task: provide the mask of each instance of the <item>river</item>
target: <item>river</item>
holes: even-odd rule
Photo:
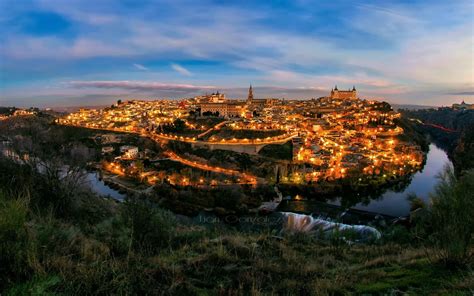
[[[441,171],[442,172],[446,165],[452,166],[452,164],[445,152],[433,144],[430,144],[428,153],[426,163],[422,170],[416,173],[408,187],[401,192],[387,191],[378,199],[370,201],[368,205],[358,204],[353,208],[395,216],[401,216],[408,215],[410,210],[410,203],[407,199],[408,194],[413,193],[426,202],[429,202],[429,195],[433,192],[436,185],[439,181],[437,177]]]
[[[105,196],[109,196],[116,200],[121,201],[125,200],[125,195],[120,193],[116,190],[106,185],[105,184],[102,179],[99,178],[99,174],[96,172],[88,172],[86,176],[86,180],[90,186],[93,191],[100,195]]]
[[[430,193],[434,192],[435,187],[439,180],[437,177],[441,171],[442,172],[446,165],[453,166],[446,153],[434,144],[430,144],[427,156],[426,163],[422,169],[414,174],[408,186],[402,192],[397,192],[390,190],[386,191],[378,197],[370,199],[369,202],[360,202],[351,207],[351,208],[398,217],[410,215],[410,201],[406,198],[410,193],[414,193],[425,202],[429,202],[430,197]],[[313,212],[319,204],[310,200],[297,201],[298,211]],[[328,202],[329,204],[340,205],[342,198],[337,198]],[[362,196],[359,200],[365,200]],[[289,209],[291,211],[291,202]]]
[[[408,194],[413,193],[415,194],[426,202],[429,202],[429,194],[434,191],[434,187],[439,181],[437,177],[439,173],[443,170],[446,165],[452,165],[446,153],[435,145],[430,143],[426,163],[422,170],[415,173],[409,185],[401,192],[396,192],[389,190],[384,193],[377,198],[371,200],[367,203],[359,203],[352,207],[352,208],[394,216],[404,216],[409,214],[410,208],[410,203],[407,199]],[[108,195],[117,200],[122,201],[126,196],[107,186],[99,177],[97,173],[93,172],[87,174],[87,179],[93,190],[99,194],[106,196]],[[302,205],[305,210],[310,211],[313,205],[309,199],[308,201],[298,201],[300,211]],[[336,199],[328,203],[339,205],[341,199]]]

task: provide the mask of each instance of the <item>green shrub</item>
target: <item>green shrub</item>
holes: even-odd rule
[[[447,266],[460,265],[469,263],[472,256],[474,225],[474,217],[473,213],[474,205],[474,170],[468,171],[461,177],[457,179],[452,168],[448,167],[440,176],[440,181],[431,197],[431,207],[428,208],[426,214],[420,218],[421,222],[417,228],[419,235],[423,238],[426,245],[435,249],[435,257]]]
[[[175,234],[176,221],[174,216],[171,212],[159,208],[142,198],[130,198],[125,202],[122,214],[125,222],[131,229],[132,243],[134,249],[139,251],[155,253],[161,248],[169,246],[171,241]]]
[[[59,220],[57,220],[52,216],[46,216],[32,222],[29,230],[30,252],[38,256],[37,259],[43,262],[51,255],[60,256],[62,255],[69,256],[79,253],[80,241],[83,235],[78,228],[70,224],[63,223]]]
[[[25,283],[19,284],[13,287],[8,291],[7,295],[11,296],[32,295],[56,295],[55,293],[49,292],[52,288],[60,283],[61,279],[57,276],[48,276],[46,277],[35,277],[31,280]]]
[[[107,245],[112,253],[117,256],[124,255],[129,251],[132,241],[132,230],[125,222],[122,216],[117,216],[106,220],[96,225],[95,234],[96,239],[99,240]]]
[[[410,211],[412,212],[419,209],[424,209],[426,206],[423,200],[413,193],[410,193],[407,198],[410,204]]]
[[[0,291],[12,281],[19,277],[25,276],[28,270],[26,262],[27,258],[26,250],[27,242],[26,224],[28,212],[28,200],[25,198],[7,199],[4,194],[0,190],[0,279]]]
[[[408,245],[413,244],[414,237],[410,230],[405,227],[406,226],[396,225],[392,225],[384,229],[381,244],[388,243],[396,243],[402,245]]]

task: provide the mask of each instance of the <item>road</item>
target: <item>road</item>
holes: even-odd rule
[[[232,121],[224,121],[220,123],[219,123],[213,127],[202,133],[197,136],[197,139],[204,137],[204,136],[213,131],[216,130],[220,129],[221,127],[230,122]]]
[[[171,159],[179,162],[188,166],[194,167],[202,170],[211,171],[216,173],[220,173],[233,176],[236,176],[245,180],[244,183],[248,184],[257,185],[257,178],[254,176],[234,170],[218,167],[214,167],[206,164],[193,161],[184,158],[178,155],[171,151],[166,151],[165,154]]]
[[[254,140],[232,140],[217,142],[198,141],[193,138],[177,137],[169,137],[148,132],[143,131],[139,132],[135,131],[128,131],[115,128],[99,128],[87,126],[82,126],[60,123],[58,124],[80,127],[92,129],[136,134],[150,138],[155,141],[160,142],[163,140],[171,140],[192,143],[196,143],[218,145],[265,145],[285,142],[298,135],[296,134],[288,134],[271,138],[267,138],[263,140],[258,139]],[[245,182],[243,183],[257,185],[257,177],[241,172],[234,170],[227,169],[219,167],[213,167],[206,164],[191,161],[181,157],[168,150],[167,155],[171,159],[182,163],[186,165],[208,171],[211,171],[228,175],[237,176],[245,180]],[[264,179],[258,178],[258,183],[265,183]]]
[[[156,141],[162,140],[167,141],[171,140],[174,141],[179,141],[189,143],[197,143],[207,145],[257,145],[280,144],[290,140],[298,135],[298,133],[286,134],[274,137],[269,137],[262,139],[228,139],[230,140],[223,139],[219,141],[201,141],[194,138],[180,136],[174,135],[158,134],[150,132],[142,131],[129,131],[117,128],[94,127],[61,123],[59,122],[61,125],[78,127],[99,130],[117,132],[136,134],[146,137],[148,137]]]

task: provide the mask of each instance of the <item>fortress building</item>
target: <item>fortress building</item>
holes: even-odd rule
[[[211,113],[215,116],[223,117],[228,118],[239,117],[243,117],[247,110],[247,106],[245,101],[241,101],[231,100],[226,99],[224,94],[218,92],[210,95],[203,96],[199,98],[200,105],[201,111],[201,116]]]
[[[200,103],[223,103],[227,100],[226,99],[224,94],[217,91],[216,93],[208,94],[203,95],[194,97],[195,102]]]
[[[353,86],[352,90],[342,91],[344,90],[338,90],[337,85],[336,85],[334,89],[331,90],[330,98],[333,99],[352,100],[356,100],[357,98],[357,92],[355,88],[355,86]]]
[[[245,102],[232,101],[228,101],[224,103],[203,103],[200,105],[201,109],[201,115],[204,115],[209,112],[216,116],[228,118],[240,117],[244,116],[247,109]]]

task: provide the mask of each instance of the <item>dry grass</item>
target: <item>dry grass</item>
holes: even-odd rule
[[[390,241],[364,245],[350,245],[318,240],[304,235],[274,237],[273,232],[247,233],[221,227],[214,229],[191,223],[180,223],[166,219],[170,215],[162,210],[133,205],[134,212],[115,209],[100,222],[80,226],[74,222],[56,218],[52,215],[41,216],[27,215],[28,209],[14,201],[2,203],[13,218],[0,220],[3,241],[8,241],[6,234],[15,236],[16,242],[2,246],[17,259],[8,262],[11,270],[1,275],[8,278],[6,295],[40,294],[95,295],[260,295],[361,295],[385,294],[444,295],[449,294],[460,295],[472,293],[474,289],[474,278],[471,270],[449,270],[429,260],[433,250],[424,248],[412,243],[401,244]],[[137,227],[137,223],[147,223],[145,217],[152,219],[154,227]],[[149,244],[157,240],[164,240],[160,243]]]

